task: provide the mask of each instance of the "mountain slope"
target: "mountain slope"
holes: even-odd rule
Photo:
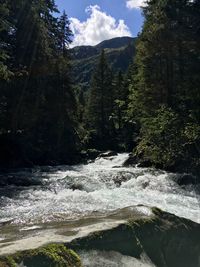
[[[99,57],[102,49],[104,49],[108,61],[112,67],[114,71],[121,70],[126,71],[129,65],[132,61],[134,57],[135,53],[135,44],[136,38],[126,37],[121,37],[108,40],[104,41],[99,44],[95,46],[82,46],[76,47],[70,50],[71,59],[73,76],[76,85],[79,85],[83,90],[87,90],[89,86],[93,70],[95,69],[98,63]]]

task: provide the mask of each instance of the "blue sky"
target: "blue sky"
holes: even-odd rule
[[[65,9],[71,21],[71,26],[74,33],[74,41],[73,46],[80,45],[94,45],[106,39],[121,36],[136,36],[141,29],[143,22],[143,18],[141,14],[140,6],[143,4],[143,0],[70,0],[55,0],[56,4],[61,12]]]

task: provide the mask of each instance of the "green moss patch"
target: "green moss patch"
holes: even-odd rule
[[[17,254],[0,259],[0,267],[16,267],[21,264],[23,267],[23,265],[27,267],[82,267],[81,262],[79,257],[75,252],[71,250],[66,248],[64,245],[57,244],[52,244],[38,249],[17,253]]]

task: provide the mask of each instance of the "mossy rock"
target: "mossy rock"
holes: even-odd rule
[[[115,251],[125,255],[139,259],[144,252],[157,267],[200,267],[200,225],[193,222],[162,211],[156,208],[152,208],[153,215],[150,217],[130,220],[126,223],[109,230],[93,233],[86,237],[75,240],[70,244],[71,249],[78,250],[83,248],[86,250]]]
[[[2,260],[1,262],[0,260],[0,267],[9,267],[9,264],[8,266],[6,262]]]
[[[13,255],[12,256],[8,256],[0,259],[0,267],[16,267],[20,266],[33,267],[82,267],[81,261],[79,257],[73,250],[68,249],[63,245],[57,244],[53,244],[51,245],[50,245],[33,250],[21,252]]]
[[[152,210],[153,215],[149,217],[137,217],[129,220],[125,223],[123,223],[118,226],[108,230],[95,232],[85,237],[77,239],[68,244],[67,243],[68,248],[64,245],[50,245],[34,250],[21,252],[11,256],[0,258],[0,267],[16,267],[20,266],[33,267],[82,267],[81,262],[78,256],[74,251],[84,250],[88,251],[92,250],[109,251],[114,251],[129,256],[140,259],[141,255],[146,254],[157,267],[200,267],[200,225],[191,221],[187,220],[165,212],[154,207]],[[67,249],[69,248],[74,250]]]

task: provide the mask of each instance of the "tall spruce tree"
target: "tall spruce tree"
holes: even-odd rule
[[[71,42],[72,32],[70,28],[70,23],[67,15],[65,11],[63,11],[63,13],[59,19],[58,22],[58,47],[64,57],[66,55],[68,47]]]
[[[94,72],[91,84],[90,92],[87,110],[86,114],[88,127],[93,136],[92,145],[96,146],[102,149],[107,148],[113,135],[114,128],[113,123],[113,119],[112,117],[114,104],[113,83],[113,76],[112,72],[107,63],[104,50],[103,50],[100,56],[99,63],[96,70]]]

